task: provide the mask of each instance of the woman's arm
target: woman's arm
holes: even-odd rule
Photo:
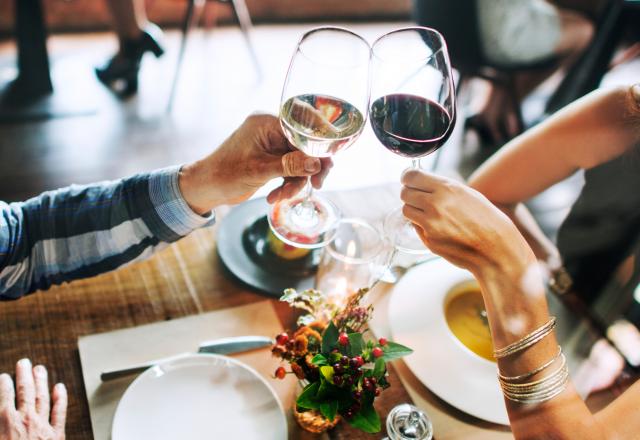
[[[493,205],[480,193],[459,183],[437,176],[410,170],[403,177],[402,199],[405,203],[404,213],[417,227],[417,231],[430,249],[455,264],[472,272],[480,284],[487,312],[494,347],[502,348],[517,341],[550,320],[542,278],[533,252],[510,219]],[[640,386],[635,386],[601,413],[594,417],[570,383],[560,394],[542,403],[524,404],[505,399],[513,433],[517,439],[595,439],[610,438],[633,439],[640,428],[637,405],[632,404],[640,399]],[[517,376],[530,372],[552,360],[557,356],[558,344],[552,333],[529,348],[498,360],[500,374],[507,376]],[[533,381],[547,377],[562,364],[558,357],[549,367],[527,379]]]
[[[469,180],[469,185],[483,194],[510,217],[527,240],[537,257],[542,261],[558,260],[557,250],[540,229],[526,208],[520,204],[581,169],[587,169],[608,161],[622,154],[638,142],[640,125],[637,116],[632,115],[633,102],[635,89],[640,103],[640,85],[634,88],[620,87],[604,91],[596,91],[568,106],[546,121],[511,141],[474,173]]]

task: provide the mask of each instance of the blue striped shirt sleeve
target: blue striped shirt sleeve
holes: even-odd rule
[[[24,202],[8,204],[0,201],[0,299],[14,299],[37,290],[47,289],[52,285],[113,270],[125,264],[147,257],[160,248],[203,226],[213,223],[214,215],[201,216],[192,211],[181,194],[178,183],[179,167],[172,167],[146,174],[142,174],[118,181],[82,186],[75,185],[46,193]]]

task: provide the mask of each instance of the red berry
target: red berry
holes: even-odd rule
[[[333,383],[337,386],[339,387],[340,386],[343,384],[343,376],[338,375],[334,375],[333,378]]]
[[[284,345],[288,342],[289,338],[287,334],[288,333],[281,333],[276,337],[276,341],[278,345]]]
[[[346,356],[342,356],[340,360],[340,363],[344,366],[348,366],[349,362],[349,358]]]
[[[374,393],[376,397],[380,395],[380,390],[381,390],[380,388],[376,388],[375,391],[375,393]]]
[[[275,377],[279,379],[284,379],[285,375],[286,375],[286,371],[284,367],[278,367],[275,372]]]
[[[353,397],[354,399],[359,401],[360,400],[362,396],[362,392],[358,390],[357,390],[353,392]]]
[[[354,415],[353,411],[350,409],[348,409],[344,414],[344,415],[347,419],[351,419]]]
[[[354,359],[356,360],[358,368],[365,364],[363,357],[362,359],[362,356],[355,356]]]
[[[340,345],[344,346],[348,345],[349,341],[348,336],[346,333],[343,332],[339,334],[338,341]]]
[[[379,340],[379,344],[382,346],[386,345],[388,341],[387,340],[386,338],[380,338]]]
[[[375,358],[379,358],[379,357],[383,356],[384,352],[383,351],[380,347],[374,347],[372,351],[372,353]]]
[[[358,369],[360,365],[358,360],[354,357],[355,358],[351,358],[349,362],[351,368],[354,370]]]
[[[344,367],[338,363],[337,363],[333,365],[334,373],[337,374],[343,374],[344,372]]]

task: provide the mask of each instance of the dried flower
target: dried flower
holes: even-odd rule
[[[291,365],[291,369],[292,371],[299,380],[301,380],[305,379],[305,374],[303,369],[300,365],[296,363],[292,363]]]

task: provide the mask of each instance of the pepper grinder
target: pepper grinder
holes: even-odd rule
[[[402,404],[393,408],[387,417],[386,421],[387,433],[388,437],[384,440],[431,440],[433,437],[433,428],[430,420],[426,414],[415,406],[408,404]]]

